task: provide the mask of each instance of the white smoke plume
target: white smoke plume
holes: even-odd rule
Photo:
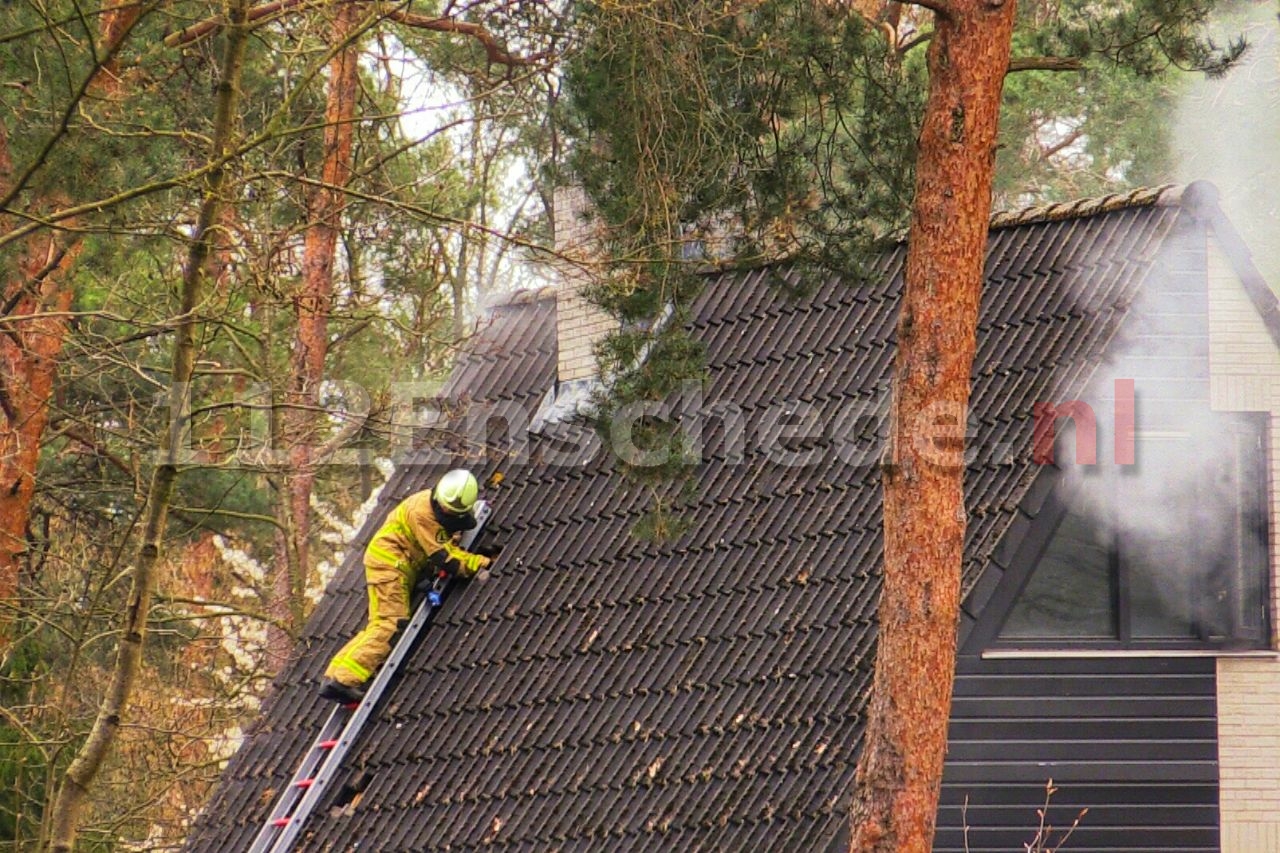
[[[1102,569],[1089,574],[1082,567],[1100,562],[1115,542],[1122,563],[1130,566],[1124,593],[1137,614],[1132,625],[1135,639],[1172,635],[1192,640],[1229,642],[1260,622],[1254,609],[1265,567],[1260,495],[1266,493],[1257,438],[1262,416],[1238,425],[1207,408],[1206,350],[1204,312],[1193,307],[1196,295],[1164,292],[1151,280],[1129,311],[1124,330],[1084,398],[1097,417],[1097,464],[1068,466],[1065,493],[1071,495],[1075,521],[1064,526],[1057,547],[1056,588],[1043,587],[1046,600],[1038,615],[1048,620],[1056,613],[1087,612],[1086,599],[1097,597]],[[1239,66],[1220,79],[1192,78],[1173,118],[1178,181],[1208,180],[1218,187],[1221,207],[1252,250],[1255,261],[1269,282],[1280,280],[1280,159],[1274,155],[1280,138],[1280,31],[1272,2],[1247,2],[1226,7],[1214,24],[1217,42],[1243,33],[1252,47]],[[1135,380],[1136,425],[1134,465],[1117,464],[1113,451],[1117,423],[1113,390],[1117,379]],[[1087,433],[1078,426],[1073,435],[1059,435],[1058,460],[1070,457]],[[1018,630],[1035,633],[1024,611]]]

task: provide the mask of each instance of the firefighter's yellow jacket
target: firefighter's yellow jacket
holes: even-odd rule
[[[430,489],[409,496],[394,508],[367,547],[364,556],[364,566],[369,599],[369,617],[367,625],[341,649],[328,666],[325,676],[353,688],[367,682],[390,653],[391,643],[401,620],[409,619],[411,592],[423,568],[446,568],[463,577],[469,577],[489,564],[488,558],[462,550],[454,541],[455,534],[470,526],[461,519],[455,521],[433,505]]]

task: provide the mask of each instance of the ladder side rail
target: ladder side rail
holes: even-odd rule
[[[278,828],[280,832],[272,846],[267,849],[274,853],[285,853],[290,850],[301,833],[310,814],[315,809],[346,755],[357,739],[364,725],[371,715],[385,685],[375,682],[337,739],[337,743],[328,751],[323,764],[319,769],[294,810],[287,825]],[[436,608],[428,601],[424,600],[417,613],[422,619],[415,618],[405,630],[397,647],[407,639],[411,640],[428,624]],[[390,658],[378,675],[394,672],[385,668],[392,662]]]
[[[409,624],[402,632],[386,662],[382,665],[358,707],[344,726],[337,743],[327,751],[321,766],[293,812],[287,825],[282,828],[274,844],[268,848],[273,853],[285,853],[291,849],[310,814],[319,802],[346,754],[355,742],[367,721],[372,715],[384,691],[413,647],[417,636],[430,623],[451,583],[447,578],[422,601]],[[464,534],[459,545],[468,549],[482,531],[491,511],[487,502],[479,501],[476,506],[477,526]]]
[[[333,708],[320,732],[304,755],[290,780],[279,796],[270,814],[249,848],[250,853],[265,853],[270,850],[280,829],[276,822],[292,814],[298,801],[305,795],[305,791],[298,783],[311,777],[316,769],[324,763],[327,751],[320,746],[324,742],[335,738],[344,728],[350,712],[344,705]]]

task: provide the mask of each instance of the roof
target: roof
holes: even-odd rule
[[[659,548],[628,533],[648,506],[648,494],[598,461],[581,467],[548,464],[548,437],[535,438],[524,461],[504,462],[507,479],[494,496],[492,535],[507,545],[491,581],[452,594],[347,764],[368,782],[355,804],[312,814],[305,849],[442,850],[670,850],[825,849],[844,827],[873,665],[882,519],[876,433],[888,393],[905,249],[901,246],[881,257],[868,284],[855,286],[833,277],[799,300],[775,285],[797,278],[783,266],[722,274],[709,280],[693,311],[692,328],[708,349],[704,408],[741,413],[748,427],[745,455],[735,462],[715,418],[688,515],[693,526],[673,543]],[[989,243],[973,391],[975,454],[967,475],[966,590],[972,587],[1011,524],[1037,471],[1030,454],[1032,403],[1077,395],[1172,235],[1198,221],[1169,189],[1115,197],[1087,208],[997,218]],[[314,689],[327,660],[362,623],[366,607],[356,549],[305,629],[298,659],[281,674],[258,722],[189,837],[189,850],[246,848],[319,724],[323,706]],[[496,305],[446,389],[452,397],[519,405],[531,419],[555,374],[554,298],[540,291]],[[425,450],[399,466],[361,540],[395,501],[430,484],[440,468]],[[822,424],[844,421],[846,441],[788,438],[784,428],[803,406]],[[802,466],[779,464],[780,453],[817,448],[818,461]]]

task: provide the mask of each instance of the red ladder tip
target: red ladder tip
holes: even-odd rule
[[[290,817],[284,817],[272,821],[272,825],[276,827],[283,827],[288,825],[290,821]]]
[[[309,788],[313,784],[315,780],[313,779],[306,779],[300,780],[295,783],[295,787],[302,788]]]
[[[338,741],[335,739],[333,740],[328,740],[320,741],[317,745],[318,748],[323,749],[332,749],[337,745]]]

